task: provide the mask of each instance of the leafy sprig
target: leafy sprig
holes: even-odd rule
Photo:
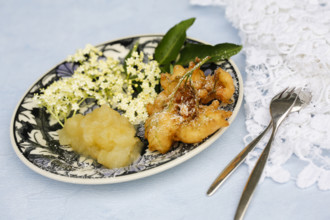
[[[194,71],[199,68],[204,64],[210,60],[212,58],[209,56],[207,56],[200,61],[192,68],[185,73],[180,79],[173,91],[169,96],[169,102],[168,109],[171,109],[173,105],[174,97],[178,90],[184,81],[185,82],[189,81],[190,84],[191,82],[191,77]]]
[[[162,70],[169,71],[170,66],[171,62],[175,60],[180,52],[181,48],[184,43],[186,39],[186,30],[194,23],[195,19],[196,18],[191,18],[186,20],[182,21],[171,28],[164,36],[159,43],[155,50],[155,52],[154,56],[156,61],[158,61],[159,65],[161,66]]]
[[[175,63],[182,65],[186,65],[197,57],[202,58],[208,56],[212,57],[207,61],[210,62],[215,62],[227,59],[236,54],[243,48],[241,47],[243,46],[229,43],[223,43],[212,46],[213,45],[197,44],[193,44],[189,43],[184,46],[184,47],[181,52],[178,61]]]
[[[171,28],[164,36],[158,45],[155,50],[155,60],[158,61],[163,72],[170,72],[174,64],[188,65],[190,61],[194,61],[196,57],[202,59],[208,56],[212,57],[207,62],[215,62],[227,59],[236,54],[242,49],[243,46],[229,43],[225,43],[214,45],[215,46],[196,43],[197,44],[187,43],[185,45],[186,37],[186,32],[189,27],[195,22],[195,18],[191,18],[186,20],[182,21]]]

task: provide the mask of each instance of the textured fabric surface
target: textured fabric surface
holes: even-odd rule
[[[330,107],[330,4],[325,1],[297,1],[293,0],[285,1],[262,1],[258,0],[252,1],[206,1],[192,0],[191,4],[214,5],[225,6],[227,19],[239,30],[246,56],[246,67],[247,79],[245,85],[245,94],[246,126],[248,133],[244,140],[246,145],[261,132],[268,124],[270,119],[269,112],[269,102],[274,95],[286,87],[302,87],[312,92],[312,102],[298,113],[293,113],[284,122],[276,136],[268,162],[263,176],[271,178],[277,182],[283,183],[292,180],[296,181],[296,185],[301,188],[306,188],[315,183],[322,190],[330,190]],[[246,161],[251,171],[268,139],[264,138],[258,146],[256,150],[249,155]],[[293,171],[286,166],[294,156],[303,162],[299,168]]]

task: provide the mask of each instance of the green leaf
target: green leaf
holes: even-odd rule
[[[156,48],[154,56],[156,61],[161,65],[166,65],[175,60],[176,60],[181,48],[184,43],[186,39],[186,30],[194,23],[195,19],[196,18],[189,18],[191,19],[184,20],[177,24],[168,31],[164,36]]]
[[[207,56],[211,56],[211,59],[207,62],[214,62],[226,59],[228,59],[232,56],[238,53],[242,48],[242,47],[243,46],[229,43],[224,43],[215,45],[195,44],[187,43],[183,49],[180,54],[180,57],[176,64],[185,65],[189,64],[190,61],[194,61],[196,57],[200,58],[200,59],[205,57]]]

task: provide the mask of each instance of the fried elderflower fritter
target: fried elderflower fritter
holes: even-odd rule
[[[149,116],[145,124],[145,137],[149,143],[149,150],[164,153],[169,151],[174,142],[179,141],[186,143],[198,143],[221,128],[229,125],[227,119],[231,116],[232,112],[219,109],[220,101],[223,105],[230,103],[235,89],[232,77],[227,72],[220,68],[217,69],[213,75],[205,76],[204,72],[200,69],[200,64],[196,64],[192,61],[187,69],[180,65],[175,65],[172,74],[166,73],[161,75],[161,85],[163,90],[156,98],[153,104],[148,104],[147,109]],[[200,62],[197,58],[195,62]]]

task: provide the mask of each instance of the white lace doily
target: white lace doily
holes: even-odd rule
[[[298,113],[293,113],[284,121],[275,138],[267,165],[265,169],[264,176],[272,179],[277,182],[283,183],[291,180],[296,181],[296,185],[301,188],[306,188],[316,183],[320,190],[330,190],[330,4],[325,1],[309,0],[209,0],[191,0],[190,4],[205,5],[220,5],[225,6],[227,19],[239,30],[243,46],[243,51],[246,55],[246,70],[247,78],[244,86],[245,90],[246,127],[249,134],[244,139],[246,145],[261,132],[268,124],[270,119],[269,110],[269,102],[274,95],[284,88],[289,86],[304,87],[310,90],[313,96],[312,102]],[[255,151],[249,154],[246,163],[251,171],[268,138],[264,138]]]

